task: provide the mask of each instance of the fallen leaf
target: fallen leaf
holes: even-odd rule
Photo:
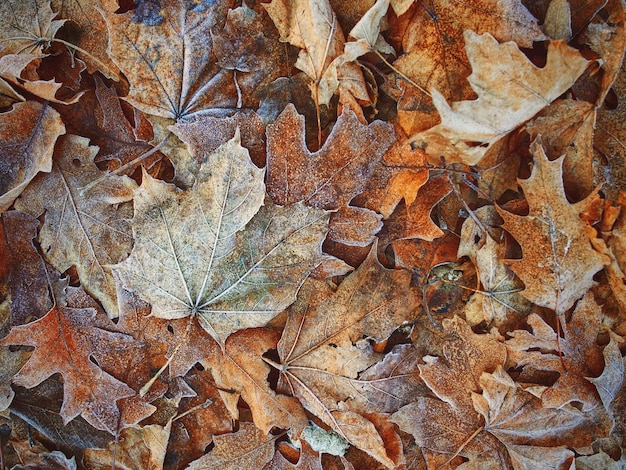
[[[526,321],[533,331],[519,330],[507,333],[511,338],[506,343],[510,359],[520,367],[528,367],[532,370],[549,371],[560,373],[557,381],[540,394],[545,407],[560,408],[572,402],[582,403],[582,411],[590,411],[599,404],[599,397],[594,387],[587,378],[599,376],[604,367],[602,349],[597,343],[597,336],[602,332],[601,321],[601,309],[595,302],[591,293],[587,293],[578,303],[570,320],[561,325],[563,337],[557,340],[557,333],[536,314],[531,314]]]
[[[553,161],[549,161],[541,145],[541,140],[535,140],[531,147],[531,152],[534,156],[534,165],[530,178],[518,182],[523,188],[529,207],[529,216],[519,216],[498,208],[498,212],[505,222],[504,227],[522,246],[523,258],[519,260],[510,259],[506,263],[526,285],[521,294],[534,303],[555,310],[560,316],[568,309],[594,285],[593,276],[611,261],[592,247],[588,223],[579,217],[595,203],[598,196],[596,191],[583,200],[574,204],[569,203],[564,192],[562,172],[563,156]]]
[[[323,147],[314,154],[307,149],[304,134],[304,118],[298,114],[294,106],[290,105],[281,114],[276,121],[268,126],[268,172],[267,177],[268,193],[274,202],[280,204],[288,204],[303,201],[309,206],[331,210],[347,205],[354,196],[362,191],[374,166],[393,142],[394,136],[392,126],[378,121],[366,126],[360,123],[353,112],[347,110],[342,113]],[[368,142],[367,147],[363,148],[362,142]]]
[[[52,168],[52,156],[55,144],[59,136],[65,134],[65,127],[58,113],[49,106],[32,101],[14,104],[11,110],[3,113],[0,122],[0,137],[2,141],[0,145],[0,212],[6,211],[39,171],[50,172]]]
[[[101,176],[102,172],[93,162],[98,148],[90,146],[87,139],[72,134],[64,137],[57,150],[59,158],[53,163],[52,172],[34,180],[15,203],[15,208],[37,217],[45,213],[45,221],[40,233],[40,240],[46,260],[62,273],[75,265],[82,283],[86,290],[102,302],[109,316],[116,317],[118,313],[115,282],[108,265],[118,262],[130,252],[132,241],[130,230],[131,206],[127,204],[133,197],[136,184],[128,177],[110,176],[105,183],[82,195],[80,188]]]
[[[459,258],[467,256],[475,266],[480,280],[480,290],[476,290],[466,305],[465,310],[466,320],[472,325],[478,325],[484,322],[489,326],[496,326],[502,331],[503,327],[513,326],[522,316],[529,313],[531,305],[519,292],[523,289],[523,285],[510,269],[505,265],[506,245],[502,239],[499,243],[480,227],[473,218],[467,218],[463,224],[461,232],[461,238],[457,254]],[[494,218],[498,216],[494,206],[483,206],[474,212],[476,217],[487,230],[494,231]],[[499,231],[493,235],[503,234]]]
[[[94,427],[115,434],[118,430],[120,414],[116,402],[121,399],[133,395],[133,390],[104,371],[90,359],[114,353],[116,349],[129,347],[130,337],[102,329],[102,319],[97,319],[95,309],[85,308],[54,307],[42,318],[27,325],[15,327],[2,341],[2,345],[19,345],[34,346],[35,349],[29,360],[13,378],[13,383],[29,388],[36,386],[55,373],[61,374],[64,381],[64,398],[61,414],[65,424],[80,414]]]
[[[366,372],[366,379],[360,379],[359,374],[378,360],[368,344],[359,341],[363,336],[381,339],[388,337],[396,326],[410,319],[419,301],[409,287],[410,276],[407,272],[387,270],[376,260],[376,247],[374,246],[365,262],[352,274],[342,282],[334,294],[321,283],[309,283],[291,309],[278,349],[281,362],[276,366],[280,372],[279,389],[289,392],[299,398],[305,407],[320,418],[344,438],[388,466],[395,465],[388,457],[373,423],[357,413],[365,411],[390,411],[402,405],[403,393],[395,395],[386,391],[399,387],[411,387],[415,376],[400,372],[387,375],[384,366],[379,366],[378,370]],[[371,408],[377,402],[381,408]]]
[[[328,105],[332,96],[340,85],[346,88],[358,99],[369,101],[360,69],[356,64],[341,61],[345,40],[342,30],[328,0],[298,0],[294,3],[286,0],[273,0],[264,6],[280,33],[280,40],[291,44],[301,49],[295,66],[304,72],[312,80],[311,89],[313,99],[317,105]]]
[[[469,165],[477,164],[493,144],[520,125],[531,118],[567,90],[585,70],[589,63],[580,53],[563,42],[551,42],[548,48],[547,64],[541,69],[532,64],[513,42],[498,43],[494,37],[487,33],[478,35],[468,30],[465,34],[466,49],[473,71],[468,80],[478,96],[476,100],[455,102],[451,107],[439,91],[432,89],[433,101],[441,117],[441,124],[412,136],[413,145],[422,148],[432,157],[437,159],[443,154],[448,162],[462,162]]]
[[[80,33],[76,45],[88,53],[77,52],[81,59],[86,63],[88,72],[93,74],[97,70],[110,79],[119,80],[119,71],[107,54],[108,32],[103,18],[98,9],[109,12],[117,10],[118,6],[114,0],[51,0],[51,7],[63,21],[69,20],[80,28]]]
[[[5,260],[6,274],[0,271],[0,280],[6,280],[9,287],[11,299],[11,325],[21,325],[42,317],[51,309],[54,303],[62,305],[64,301],[63,291],[67,284],[65,280],[60,279],[58,273],[54,272],[44,261],[33,244],[33,240],[37,235],[38,221],[29,215],[15,210],[0,214],[0,257]]]
[[[149,470],[155,470],[162,469],[166,455],[167,442],[170,435],[171,423],[165,427],[154,425],[147,425],[141,428],[127,428],[121,431],[119,438],[114,442],[110,444],[108,449],[87,449],[83,461],[84,468],[91,470],[103,470],[123,466],[127,468],[139,468]]]
[[[257,328],[244,330],[233,334],[226,341],[222,354],[218,355],[210,366],[218,388],[230,394],[235,404],[240,396],[247,403],[251,410],[255,425],[265,434],[269,433],[272,427],[291,430],[297,436],[307,424],[307,419],[302,406],[297,399],[279,394],[270,388],[267,379],[271,369],[261,357],[271,349],[275,349],[279,336],[271,330]],[[238,420],[238,415],[232,417]]]
[[[267,191],[276,204],[288,204],[303,201],[307,206],[329,210],[339,209],[339,213],[331,217],[330,233],[333,240],[347,245],[366,246],[373,240],[373,236],[380,228],[380,218],[371,210],[347,206],[353,197],[364,190],[370,175],[378,161],[393,142],[394,136],[392,127],[377,121],[365,127],[351,110],[346,110],[342,113],[323,147],[315,153],[310,152],[306,146],[304,131],[304,118],[298,114],[294,106],[290,104],[281,114],[276,121],[268,126],[267,137]],[[364,224],[356,233],[351,233],[342,227],[349,224]],[[367,148],[362,146],[361,142],[368,142]]]
[[[470,30],[478,34],[489,33],[501,42],[513,41],[522,47],[531,48],[534,41],[546,40],[536,18],[526,9],[528,5],[518,0],[507,0],[496,2],[473,0],[461,2],[452,2],[437,0],[423,2],[413,2],[413,6],[405,16],[398,19],[399,26],[392,28],[399,37],[404,53],[393,63],[394,67],[420,87],[415,87],[400,77],[396,77],[396,83],[400,88],[398,107],[399,122],[408,134],[422,131],[437,123],[431,99],[422,92],[434,88],[448,100],[458,101],[472,98],[473,94],[466,80],[472,69],[466,55],[464,32]],[[402,25],[403,17],[407,24]]]
[[[191,470],[206,470],[213,469],[238,470],[242,468],[261,468],[272,459],[274,452],[274,443],[277,437],[271,435],[267,435],[249,423],[242,423],[239,431],[228,435],[218,436],[214,438],[215,447],[211,452],[197,460],[193,461],[187,468]]]
[[[24,2],[19,0],[5,0],[0,6],[0,16],[4,19],[0,26],[0,38],[4,47],[0,51],[0,55],[27,53],[25,54],[40,54],[49,46],[51,41],[65,22],[65,20],[54,20],[56,13],[52,11],[49,0],[41,0]]]
[[[155,317],[172,319],[198,315],[203,326],[220,345],[228,335],[240,329],[261,326],[295,300],[295,295],[304,279],[324,259],[319,248],[326,231],[328,216],[327,212],[307,208],[300,204],[281,207],[268,202],[262,207],[264,195],[263,171],[253,165],[246,150],[240,147],[239,134],[206,158],[208,162],[201,166],[196,183],[191,189],[182,191],[171,185],[144,175],[143,183],[135,195],[135,216],[133,220],[135,243],[132,253],[126,260],[114,267],[127,289],[135,292],[153,305],[152,313]]]

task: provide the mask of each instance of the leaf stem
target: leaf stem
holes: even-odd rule
[[[386,66],[396,73],[404,80],[419,90],[427,96],[431,97],[431,94],[418,84],[412,80],[402,72],[385,59],[385,57],[378,50],[372,49],[375,54],[384,62]]]

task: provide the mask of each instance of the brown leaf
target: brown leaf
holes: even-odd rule
[[[557,333],[536,314],[531,314],[527,320],[532,329],[532,333],[525,330],[518,330],[508,333],[511,338],[506,343],[509,356],[518,366],[541,371],[552,371],[560,374],[558,380],[540,394],[545,407],[560,408],[572,401],[582,403],[582,411],[590,411],[599,404],[599,397],[593,385],[589,382],[588,378],[599,376],[604,367],[602,349],[597,343],[597,337],[602,331],[602,313],[591,293],[587,293],[578,303],[570,320],[562,325],[562,337],[557,341]],[[531,377],[532,372],[526,377]]]
[[[196,183],[191,189],[182,191],[174,186],[144,175],[143,183],[135,196],[135,215],[133,222],[135,245],[130,256],[114,268],[127,288],[153,304],[152,314],[160,318],[173,319],[198,315],[202,325],[220,345],[228,335],[240,329],[263,325],[295,300],[295,296],[302,282],[323,259],[320,246],[326,231],[328,215],[325,211],[307,208],[302,203],[281,207],[268,202],[262,207],[264,195],[263,171],[253,165],[237,134],[234,138],[206,157],[208,161],[201,166]]]
[[[467,30],[465,34],[466,48],[473,72],[468,80],[478,96],[476,100],[455,102],[451,107],[439,91],[432,89],[433,101],[441,117],[441,124],[411,137],[414,145],[422,148],[432,157],[437,159],[443,154],[449,162],[461,162],[471,165],[478,163],[493,144],[520,125],[532,117],[567,90],[586,69],[588,62],[578,51],[569,47],[563,42],[553,42],[549,45],[546,65],[541,69],[532,64],[513,42],[498,43],[490,34],[479,35]]]
[[[103,175],[93,162],[98,149],[89,145],[87,139],[73,135],[67,135],[58,148],[58,159],[54,162],[51,174],[41,175],[31,183],[14,204],[17,209],[37,217],[45,213],[45,221],[39,237],[45,257],[56,269],[62,272],[75,265],[80,279],[87,291],[101,301],[110,317],[117,316],[116,288],[109,265],[118,262],[130,252],[132,241],[130,230],[131,206],[127,204],[133,197],[136,184],[128,177],[110,176],[105,183],[84,194],[80,188]]]
[[[121,431],[119,438],[114,442],[110,444],[108,449],[87,449],[83,461],[84,468],[91,470],[104,470],[118,467],[154,470],[162,469],[166,454],[167,442],[169,438],[171,423],[164,427],[153,425],[148,425],[141,428],[127,428]]]
[[[330,231],[332,239],[347,245],[367,246],[380,227],[380,218],[370,210],[347,207],[351,200],[366,187],[369,176],[377,163],[393,141],[394,135],[391,127],[378,121],[366,126],[359,122],[355,114],[348,109],[342,113],[323,147],[313,154],[306,148],[304,130],[304,118],[298,114],[294,106],[290,104],[275,122],[269,125],[267,134],[268,150],[267,191],[276,204],[288,204],[303,200],[308,206],[330,210],[340,208],[340,214],[333,216]],[[346,229],[347,224],[356,226],[364,223],[364,228]],[[362,146],[361,142],[368,142],[367,148]]]
[[[56,13],[52,11],[49,0],[44,0],[40,2],[25,2],[18,0],[6,0],[0,6],[0,16],[3,20],[0,26],[0,37],[3,46],[0,55],[27,53],[28,54],[41,54],[49,45],[50,41],[54,38],[58,31],[66,20],[54,20]]]
[[[60,135],[65,134],[65,127],[58,113],[50,107],[33,101],[14,104],[11,110],[3,113],[0,122],[0,193],[0,212],[6,211],[38,172],[50,172],[52,168],[52,156],[55,143]]]
[[[118,431],[119,411],[116,401],[134,394],[133,390],[105,372],[91,360],[107,354],[114,354],[114,350],[128,348],[130,337],[100,328],[102,321],[96,319],[96,310],[89,308],[54,307],[41,319],[27,325],[15,327],[2,341],[2,345],[19,345],[34,346],[35,350],[26,364],[13,378],[13,383],[29,388],[36,386],[55,373],[61,374],[64,381],[64,399],[61,413],[65,424],[80,414],[94,427],[114,434]]]
[[[44,316],[52,307],[54,303],[63,304],[62,292],[66,285],[65,281],[60,280],[58,274],[48,267],[33,245],[33,240],[37,235],[38,221],[27,214],[13,211],[0,214],[0,256],[5,262],[0,271],[0,280],[5,280],[9,286],[11,298],[11,324],[15,326],[24,324]]]
[[[281,364],[275,366],[280,370],[280,388],[298,397],[307,409],[319,417],[347,440],[385,464],[390,465],[391,461],[373,424],[364,417],[354,412],[387,411],[397,409],[407,397],[400,391],[397,395],[386,392],[399,387],[411,389],[415,384],[415,371],[407,373],[401,368],[388,374],[385,364],[366,372],[363,380],[358,374],[378,360],[368,343],[360,341],[363,336],[384,339],[401,323],[410,319],[419,301],[409,287],[410,276],[407,272],[388,270],[382,267],[376,258],[376,247],[374,246],[365,262],[352,274],[342,282],[336,292],[332,293],[323,284],[310,281],[291,310],[278,348]]]
[[[347,90],[358,99],[369,101],[362,74],[358,66],[352,62],[345,63],[341,57],[344,48],[345,38],[328,0],[298,0],[294,3],[286,0],[273,0],[270,4],[263,4],[280,33],[280,40],[291,44],[301,49],[295,66],[304,72],[312,81],[311,90],[314,101],[318,104],[328,105],[332,96],[340,85]]]
[[[525,5],[518,0],[508,0],[495,3],[483,0],[473,0],[462,2],[452,2],[437,0],[431,0],[427,2],[416,3],[406,16],[409,23],[406,30],[396,31],[402,40],[402,49],[406,52],[394,62],[394,66],[427,91],[436,88],[445,99],[457,101],[472,98],[472,93],[465,79],[472,69],[466,58],[464,33],[467,29],[478,34],[489,33],[499,41],[514,41],[523,47],[531,48],[534,42],[547,39],[538,25],[538,21],[529,13]],[[435,124],[432,103],[420,90],[401,80],[396,81],[403,91],[398,105],[399,119],[406,132],[410,134],[421,131]]]
[[[274,442],[277,437],[262,432],[250,423],[241,423],[240,430],[231,434],[214,437],[215,448],[209,453],[189,465],[189,470],[208,470],[212,469],[239,470],[243,468],[255,468],[260,469],[272,459],[274,452]]]
[[[108,43],[108,33],[104,20],[98,9],[109,12],[117,10],[118,6],[114,0],[51,0],[52,8],[63,21],[69,20],[80,28],[80,33],[76,45],[89,53],[85,54],[79,51],[77,55],[86,63],[88,72],[92,74],[96,71],[103,73],[108,78],[116,80],[120,78],[118,69],[108,56],[106,50]]]
[[[312,153],[307,149],[304,134],[304,118],[298,114],[294,106],[290,105],[281,114],[276,121],[268,126],[268,172],[267,177],[268,193],[275,203],[286,204],[303,201],[309,206],[331,210],[347,205],[354,196],[362,191],[374,166],[394,140],[393,128],[387,124],[377,121],[367,126],[360,123],[353,112],[346,110],[340,116],[325,144],[319,151]],[[369,143],[366,147],[361,147],[363,142]]]
[[[276,394],[269,386],[267,378],[271,368],[262,359],[262,355],[271,349],[275,348],[278,338],[276,333],[269,330],[256,328],[243,330],[232,335],[227,339],[222,354],[217,357],[211,367],[217,386],[221,389],[235,395],[241,396],[250,407],[256,426],[265,433],[269,432],[273,426],[283,429],[291,429],[298,435],[307,423],[306,415],[299,402],[294,398]]]
[[[531,147],[534,157],[534,166],[530,178],[518,181],[523,188],[529,207],[529,216],[519,216],[498,208],[500,214],[505,222],[504,227],[522,246],[523,256],[522,260],[507,260],[507,263],[526,285],[522,294],[534,303],[557,311],[560,316],[594,284],[593,275],[611,261],[593,248],[590,239],[589,224],[580,218],[580,214],[586,212],[598,199],[597,190],[585,199],[575,204],[570,204],[565,196],[562,174],[563,157],[553,161],[549,161],[543,150],[540,140],[535,140]]]

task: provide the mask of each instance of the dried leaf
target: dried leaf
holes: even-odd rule
[[[536,314],[531,314],[527,320],[532,329],[532,333],[525,330],[518,330],[508,333],[511,337],[506,343],[510,358],[520,367],[529,367],[535,370],[560,372],[558,380],[540,395],[545,407],[560,408],[571,402],[581,402],[583,411],[593,410],[599,403],[598,394],[587,378],[599,376],[604,366],[601,348],[597,343],[597,337],[602,331],[602,321],[601,310],[594,300],[592,293],[587,293],[578,303],[569,321],[562,325],[563,337],[557,341],[557,333]]]
[[[40,54],[46,49],[66,20],[54,20],[56,14],[52,11],[49,0],[35,0],[31,1],[7,0],[0,3],[0,16],[3,20],[0,25],[0,39],[4,47],[0,51],[0,55],[27,53],[28,54]]]
[[[13,379],[13,383],[29,388],[36,386],[55,373],[61,374],[64,381],[64,398],[61,414],[65,424],[80,414],[94,427],[114,434],[118,431],[119,410],[116,404],[117,400],[133,395],[134,391],[105,372],[90,359],[114,353],[116,349],[129,347],[131,337],[102,329],[102,320],[97,319],[95,309],[83,308],[54,307],[41,319],[27,325],[15,327],[2,341],[2,345],[19,345],[34,346],[35,349],[29,360]]]
[[[292,2],[285,0],[273,0],[268,4],[263,4],[280,33],[280,40],[291,44],[301,49],[295,66],[304,72],[312,80],[311,91],[315,103],[328,105],[332,96],[340,84],[358,99],[369,101],[361,72],[356,64],[343,61],[342,55],[345,41],[344,35],[328,0],[299,0]]]
[[[267,379],[271,368],[263,361],[262,357],[268,350],[276,348],[278,337],[276,333],[265,329],[248,329],[231,335],[227,340],[222,354],[218,356],[210,367],[218,387],[225,391],[230,391],[236,404],[239,394],[251,408],[255,425],[265,433],[269,432],[273,426],[283,429],[292,429],[296,437],[307,424],[307,419],[301,404],[295,398],[277,394],[270,388]]]
[[[84,468],[91,470],[104,470],[124,466],[124,468],[139,468],[149,470],[157,470],[162,469],[166,454],[167,442],[170,436],[171,421],[166,427],[155,425],[147,425],[141,428],[127,428],[122,431],[118,439],[110,444],[108,449],[87,449],[83,461]]]
[[[537,20],[527,9],[528,4],[517,0],[503,0],[496,2],[481,0],[471,0],[460,2],[431,0],[415,4],[405,17],[408,24],[404,26],[401,18],[392,30],[402,42],[402,50],[406,52],[392,65],[424,90],[435,88],[446,100],[457,101],[473,98],[473,94],[466,79],[472,68],[466,56],[464,32],[470,30],[478,34],[489,33],[501,42],[514,41],[522,47],[531,48],[534,41],[544,41],[546,37],[539,26]],[[399,121],[405,131],[410,134],[424,130],[437,123],[431,100],[419,89],[401,79],[396,79],[397,84],[401,89],[398,106]]]
[[[347,205],[354,196],[362,191],[374,166],[394,140],[393,130],[390,125],[377,121],[367,126],[360,123],[353,112],[346,110],[340,116],[325,144],[319,151],[312,153],[306,147],[304,132],[304,117],[298,114],[294,106],[290,105],[285,109],[274,123],[268,126],[268,172],[267,177],[268,193],[274,202],[281,204],[290,204],[302,200],[309,206],[331,210]],[[361,147],[363,142],[370,143],[366,148]]]
[[[88,139],[73,135],[67,135],[58,148],[59,157],[53,164],[52,172],[34,180],[15,203],[15,208],[39,218],[45,211],[45,221],[40,234],[40,240],[46,260],[62,273],[74,265],[85,289],[103,303],[108,314],[113,317],[117,316],[116,286],[108,265],[118,262],[130,252],[132,241],[130,230],[131,206],[123,203],[132,200],[136,184],[128,177],[111,176],[102,184],[83,195],[80,188],[101,176],[102,172],[95,166],[93,161],[98,149],[88,145]]]
[[[240,329],[263,325],[293,301],[302,281],[322,259],[320,245],[326,231],[328,216],[324,211],[305,208],[302,204],[280,207],[268,202],[262,207],[264,194],[263,171],[253,166],[237,135],[206,158],[208,162],[201,166],[196,183],[190,190],[181,191],[171,185],[144,175],[144,181],[135,196],[135,215],[133,222],[135,245],[130,256],[114,268],[128,289],[137,293],[153,305],[152,315],[172,320],[198,314],[204,327],[220,345],[229,334]]]
[[[369,345],[358,342],[363,336],[384,339],[402,322],[410,319],[418,300],[409,287],[410,276],[407,272],[388,270],[382,267],[376,258],[376,246],[374,246],[365,262],[352,274],[342,282],[336,292],[332,294],[320,284],[308,284],[291,310],[278,348],[281,364],[277,366],[280,372],[280,387],[298,397],[307,409],[319,417],[343,437],[384,464],[393,466],[371,421],[353,411],[389,411],[401,406],[403,394],[389,396],[385,390],[397,387],[411,387],[412,375],[398,372],[388,375],[380,370],[366,372],[366,379],[360,379],[357,374],[376,362],[377,358]],[[380,408],[371,408],[375,402]]]
[[[489,34],[478,35],[467,30],[465,37],[467,54],[474,73],[467,79],[478,96],[476,100],[455,102],[451,107],[436,89],[431,90],[433,101],[441,117],[441,124],[411,137],[413,145],[423,148],[428,154],[437,159],[444,154],[447,161],[461,162],[471,165],[478,163],[493,144],[520,125],[531,118],[567,90],[586,69],[588,62],[578,51],[569,47],[563,42],[551,42],[548,49],[547,64],[541,69],[532,64],[514,42],[499,43]]]
[[[536,304],[556,310],[558,314],[562,314],[594,284],[593,275],[611,262],[592,247],[590,225],[579,217],[597,202],[597,190],[579,203],[570,204],[565,196],[562,174],[563,157],[553,161],[549,161],[543,150],[540,140],[535,140],[531,147],[534,157],[534,166],[530,178],[518,181],[524,190],[529,207],[529,216],[515,215],[498,208],[500,214],[505,221],[504,228],[512,234],[522,247],[523,255],[522,260],[507,260],[507,263],[525,284],[524,296]]]
[[[33,240],[37,235],[38,221],[26,214],[15,211],[10,211],[0,215],[0,257],[5,260],[6,278],[11,297],[11,325],[20,325],[42,317],[52,308],[53,303],[62,304],[63,300],[60,294],[66,286],[66,282],[60,281],[57,273],[53,273],[45,263],[33,244]]]
[[[211,469],[238,470],[244,468],[261,468],[272,459],[274,452],[274,446],[275,436],[267,435],[249,423],[242,423],[239,431],[228,435],[218,436],[214,438],[215,447],[213,451],[197,460],[193,461],[187,468],[191,470],[207,470]]]
[[[33,101],[14,104],[11,110],[3,113],[0,122],[0,180],[0,212],[6,211],[38,172],[50,172],[52,168],[52,156],[55,143],[60,135],[65,134],[65,127],[58,113],[50,107]]]

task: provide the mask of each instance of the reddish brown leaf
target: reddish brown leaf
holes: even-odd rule
[[[116,349],[123,349],[130,346],[131,337],[102,329],[96,320],[96,310],[89,308],[54,307],[41,319],[24,326],[14,327],[1,344],[34,346],[35,350],[27,363],[12,380],[15,384],[30,388],[36,386],[55,373],[60,373],[64,381],[64,400],[61,413],[66,423],[80,414],[94,427],[115,434],[118,429],[120,414],[116,402],[121,399],[133,395],[133,390],[105,372],[91,360],[110,354],[114,354]]]

